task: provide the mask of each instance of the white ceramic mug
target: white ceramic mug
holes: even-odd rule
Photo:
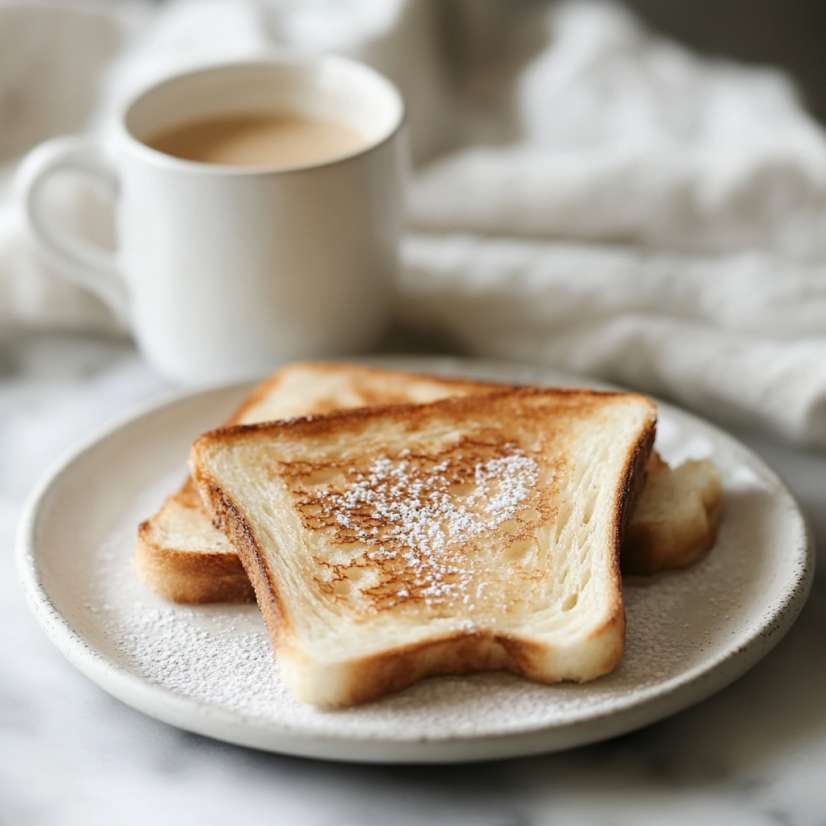
[[[131,325],[144,354],[166,377],[185,382],[204,382],[265,372],[279,361],[361,350],[373,344],[386,325],[401,228],[404,154],[402,98],[391,83],[367,66],[335,56],[312,60],[266,60],[217,65],[177,75],[146,90],[124,108],[110,144],[102,145],[77,138],[60,138],[37,147],[24,162],[20,174],[24,207],[34,237],[67,277],[96,293]],[[150,148],[144,140],[178,124],[221,113],[287,111],[344,123],[366,135],[363,149],[325,163],[287,168],[216,165],[181,160]],[[103,180],[116,197],[117,251],[113,254],[61,231],[49,221],[44,206],[44,185],[53,174],[67,169]]]

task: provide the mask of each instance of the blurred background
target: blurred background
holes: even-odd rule
[[[82,133],[106,140],[119,106],[139,89],[178,70],[220,59],[289,51],[308,55],[336,51],[367,61],[396,81],[406,98],[414,166],[394,318],[382,350],[434,350],[549,364],[660,394],[729,424],[764,429],[799,442],[826,445],[826,344],[826,141],[817,117],[826,111],[819,79],[824,10],[816,3],[722,2],[710,14],[681,3],[539,2],[392,0],[234,2],[187,0],[6,5],[0,10],[0,119],[0,338],[7,361],[33,333],[75,332],[122,337],[129,332],[102,304],[41,259],[26,230],[14,189],[14,171],[27,150],[55,134]],[[54,222],[100,243],[115,246],[111,202],[82,180],[67,179],[50,194]]]
[[[784,4],[769,0],[723,0],[714,6],[712,14],[691,4],[650,0],[625,0],[625,5],[649,25],[705,55],[726,57],[755,65],[773,65],[785,69],[795,81],[808,108],[822,121],[826,118],[826,93],[821,82],[823,70],[822,35],[826,28],[826,7],[814,0]]]

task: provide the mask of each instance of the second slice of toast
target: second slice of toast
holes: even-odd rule
[[[369,700],[429,675],[504,668],[538,681],[590,680],[613,669],[623,652],[624,628],[619,556],[624,527],[643,481],[655,434],[655,405],[642,395],[571,390],[514,390],[423,405],[366,409],[317,418],[230,428],[203,435],[193,445],[190,467],[204,503],[236,549],[253,585],[287,684],[298,699],[323,706],[342,706]]]

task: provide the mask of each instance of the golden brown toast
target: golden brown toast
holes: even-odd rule
[[[158,512],[139,526],[136,561],[140,575],[154,590],[168,598],[181,603],[235,602],[253,599],[253,590],[234,549],[222,533],[214,528],[189,477],[179,490],[167,498]],[[442,398],[487,393],[503,389],[504,385],[472,380],[439,377],[351,364],[314,362],[287,365],[256,386],[226,424],[251,423],[374,405],[434,401]],[[648,573],[684,566],[703,554],[714,543],[717,523],[709,514],[720,509],[720,487],[707,482],[717,477],[712,464],[703,461],[704,474],[691,474],[667,466],[660,460],[647,482],[640,503],[633,516],[629,537],[623,548],[622,565],[624,573]],[[696,502],[704,502],[704,508],[697,509]],[[701,475],[707,479],[698,487]]]
[[[369,700],[429,675],[504,668],[539,682],[588,681],[612,670],[623,653],[624,626],[619,557],[624,528],[641,486],[655,436],[656,412],[652,401],[638,394],[569,390],[518,389],[424,404],[365,409],[306,419],[226,428],[198,437],[191,451],[191,472],[204,502],[237,551],[252,582],[286,682],[298,700],[324,706],[343,706]]]
[[[704,556],[715,543],[722,510],[722,487],[718,472],[710,460],[690,460],[672,469],[654,452],[648,466],[645,485],[635,509],[623,547],[623,572],[646,575],[689,566]]]

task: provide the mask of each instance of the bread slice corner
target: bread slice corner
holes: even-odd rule
[[[139,578],[161,596],[178,603],[189,604],[250,601],[254,599],[254,592],[236,552],[223,533],[216,529],[205,512],[191,478],[188,478],[177,492],[167,497],[155,515],[139,524],[134,562]]]

